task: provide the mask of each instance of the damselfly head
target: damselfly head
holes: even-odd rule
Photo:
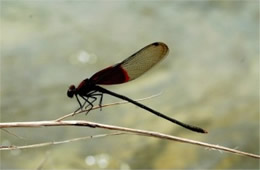
[[[74,94],[75,96],[76,91],[76,87],[73,85],[71,85],[67,91],[67,96],[71,98],[73,98]]]

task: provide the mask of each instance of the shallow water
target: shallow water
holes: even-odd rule
[[[162,92],[161,96],[141,102],[159,111],[184,122],[202,127],[208,130],[210,134],[204,135],[191,132],[157,117],[130,104],[103,108],[102,113],[98,110],[92,111],[87,117],[80,115],[74,119],[85,119],[101,123],[141,129],[151,130],[225,146],[252,153],[259,154],[259,1],[154,1],[149,3],[145,1],[76,1],[37,1],[1,1],[1,122],[52,120],[75,110],[78,106],[77,102],[68,98],[65,93],[70,84],[76,84],[103,68],[121,61],[143,47],[153,42],[160,41],[164,42],[169,46],[170,52],[165,60],[137,80],[125,84],[106,88],[134,99],[146,97]],[[245,168],[260,168],[258,160],[202,148],[195,146],[151,138],[131,135],[114,136],[40,148],[14,151],[1,151],[1,169],[25,168],[38,168],[41,164],[45,168],[114,168],[118,169],[157,168],[224,168],[228,169]],[[106,130],[72,127],[44,127],[46,128],[8,129],[13,133],[26,139],[20,139],[1,130],[1,145],[24,145],[44,142],[64,140],[77,137],[108,133]],[[120,100],[104,95],[104,103],[114,102]]]

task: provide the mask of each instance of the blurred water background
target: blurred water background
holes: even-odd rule
[[[161,96],[141,102],[144,104],[181,121],[199,126],[210,131],[207,135],[197,134],[170,123],[130,104],[103,108],[102,113],[98,110],[91,111],[88,116],[80,115],[74,118],[127,127],[151,130],[225,146],[256,154],[259,154],[259,0],[232,1],[118,1],[1,1],[1,122],[29,121],[52,120],[75,110],[78,106],[77,102],[68,98],[66,92],[69,85],[78,83],[101,69],[119,62],[150,43],[158,41],[164,42],[169,46],[170,52],[167,58],[146,74],[138,79],[123,85],[105,87],[111,90],[134,99],[146,97],[162,92]],[[10,151],[1,151],[1,169],[13,169],[17,168],[30,169],[39,167],[43,161],[43,168],[50,169],[71,168],[75,169],[92,168],[114,168],[118,169],[159,168],[246,169],[259,169],[259,160],[211,150],[196,146],[140,136],[126,135],[108,137],[33,149]],[[8,129],[12,132],[25,138],[20,139],[1,130],[1,145],[25,145],[43,142],[64,140],[76,137],[107,133],[108,131],[88,128],[70,127],[47,127],[43,128],[26,128]],[[103,103],[119,101],[118,99],[105,95]]]

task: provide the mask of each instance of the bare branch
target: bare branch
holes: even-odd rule
[[[143,130],[128,128],[110,125],[102,124],[93,122],[85,121],[81,121],[72,120],[68,121],[48,121],[28,122],[20,122],[4,123],[0,123],[0,128],[5,128],[26,127],[33,127],[54,126],[84,126],[94,128],[100,128],[104,129],[115,130],[123,132],[130,132],[138,135],[154,137],[158,138],[171,140],[179,142],[202,146],[209,148],[227,152],[234,153],[236,154],[250,157],[260,159],[260,156],[258,155],[240,151],[235,149],[231,149],[226,147],[221,146],[197,141],[169,135],[164,134],[156,132]]]
[[[21,139],[26,139],[24,138],[25,137],[19,136],[13,133],[6,129],[2,129],[4,128],[0,129],[7,133],[11,135]]]
[[[2,146],[1,145],[0,150],[7,150],[24,149],[35,148],[47,146],[52,145],[54,145],[68,143],[77,141],[84,140],[92,138],[98,138],[110,136],[126,134],[122,132],[116,132],[114,133],[106,134],[102,134],[90,136],[75,138],[67,140],[51,142],[40,143],[36,144],[21,146],[13,146],[15,145],[7,146]]]

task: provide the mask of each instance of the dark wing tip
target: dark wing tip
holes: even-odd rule
[[[164,49],[165,53],[165,55],[168,53],[169,49],[167,45],[165,43],[161,42],[155,42],[150,45],[158,47],[159,46],[160,46]]]
[[[152,45],[157,46],[161,45],[162,46],[167,46],[165,43],[161,42],[155,42],[153,43],[152,44]]]
[[[153,43],[153,45],[157,46],[161,43],[158,42],[154,42],[156,43]]]

